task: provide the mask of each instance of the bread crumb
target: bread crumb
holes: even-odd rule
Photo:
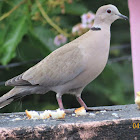
[[[99,111],[102,113],[108,112],[105,110],[101,110],[103,111]]]
[[[75,116],[75,114],[72,114],[72,116]]]
[[[135,99],[135,104],[139,105],[138,106],[138,109],[140,109],[140,91],[136,93],[137,95]]]
[[[40,117],[38,113],[39,112],[34,111],[31,111],[25,110],[26,114],[29,119],[39,119]]]
[[[56,111],[46,110],[42,113],[39,115],[38,112],[34,111],[31,111],[25,110],[26,114],[29,119],[47,119],[51,117],[54,119],[61,119],[65,118],[65,114],[66,115],[64,111],[64,110],[57,109]]]
[[[51,117],[51,112],[53,112],[49,110],[45,110],[44,112],[40,114],[40,119],[47,119]]]
[[[95,116],[95,114],[93,113],[89,113],[90,116]]]
[[[117,113],[112,113],[112,116],[119,117]]]
[[[75,110],[76,117],[77,116],[82,116],[87,114],[85,108],[83,107],[81,107]]]
[[[65,114],[66,115],[64,111],[64,110],[57,109],[56,112],[51,112],[51,117],[54,119],[61,119],[65,118]]]
[[[20,118],[16,118],[11,120],[9,121],[12,121],[23,120]]]

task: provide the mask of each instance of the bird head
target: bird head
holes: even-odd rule
[[[120,19],[125,19],[125,20],[129,18],[125,16],[120,13],[116,6],[109,4],[110,5],[106,5],[101,7],[97,10],[94,22],[95,24],[99,24],[99,25],[104,23],[105,24],[111,25],[115,20]]]

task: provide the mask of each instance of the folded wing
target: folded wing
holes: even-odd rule
[[[68,43],[66,47],[64,46],[58,49],[45,58],[40,62],[22,74],[7,81],[5,85],[16,86],[37,85],[48,86],[53,86],[62,85],[70,81],[76,77],[81,73],[83,72],[85,68],[82,59],[83,61],[83,57],[81,52],[79,48],[74,45],[70,47]]]

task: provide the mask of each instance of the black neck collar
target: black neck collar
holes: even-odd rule
[[[89,30],[96,31],[98,31],[102,29],[98,27],[93,27]]]

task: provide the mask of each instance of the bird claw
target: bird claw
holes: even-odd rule
[[[64,111],[66,114],[70,114],[74,113],[74,109],[64,109]]]
[[[94,111],[105,111],[103,110],[108,111],[118,111],[122,109],[107,109],[103,108],[99,109],[98,108],[94,109],[96,108],[92,108],[86,107],[88,108],[85,108],[87,112]]]
[[[66,109],[62,108],[61,110],[63,110],[66,114],[70,114],[74,113],[74,110],[76,109]]]
[[[109,109],[103,108],[97,109],[99,108],[93,108],[87,107],[84,109],[88,112],[95,111],[120,111],[122,109]],[[63,111],[67,114],[71,114],[74,113],[75,109],[63,109],[61,110],[65,110]]]

